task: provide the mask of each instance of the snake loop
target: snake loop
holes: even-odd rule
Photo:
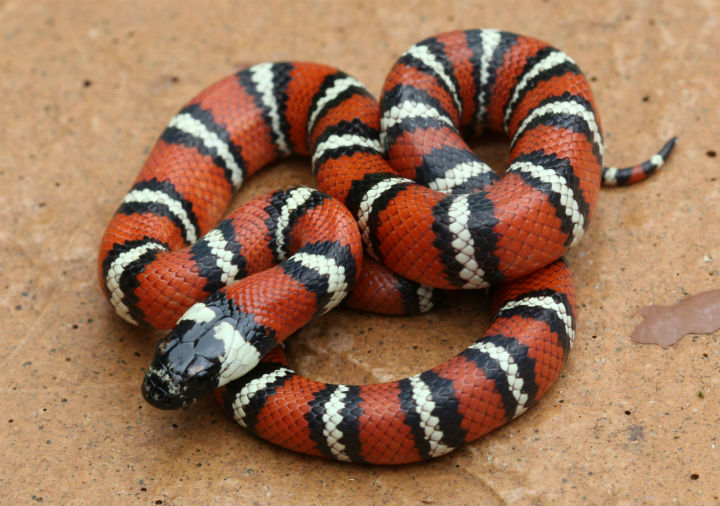
[[[359,81],[331,66],[298,62],[263,63],[238,72],[205,89],[172,118],[107,229],[101,243],[98,268],[100,283],[117,313],[129,322],[174,329],[157,346],[142,392],[153,406],[176,409],[213,390],[239,423],[272,442],[294,450],[345,461],[397,464],[440,456],[518,416],[546,392],[557,377],[573,344],[576,312],[569,270],[559,258],[580,241],[591,219],[600,185],[638,182],[659,168],[672,150],[674,139],[648,161],[625,169],[603,169],[602,131],[590,87],[575,62],[562,52],[536,39],[497,30],[470,30],[441,34],[412,46],[391,69],[378,104]],[[399,313],[424,311],[431,308],[435,289],[480,288],[500,284],[493,297],[494,321],[483,337],[446,363],[405,380],[366,386],[328,385],[304,378],[286,367],[276,346],[314,316],[332,309],[348,294],[354,306]],[[318,189],[292,188],[255,199],[217,224],[241,182],[271,161],[291,153],[310,155]],[[471,151],[460,132],[482,128],[503,132],[510,138],[509,162],[502,179]]]

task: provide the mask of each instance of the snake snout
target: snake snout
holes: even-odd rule
[[[169,381],[169,371],[164,374],[158,374],[158,370],[150,369],[144,379],[142,386],[142,392],[143,396],[148,403],[160,409],[169,410],[177,409],[187,405],[191,402],[182,393],[182,389],[175,382]]]
[[[223,343],[215,338],[215,326],[212,318],[205,318],[199,321],[195,320],[191,317],[180,321],[176,327],[156,345],[155,355],[145,377],[142,388],[143,395],[149,403],[161,409],[176,409],[188,406],[196,399],[212,392],[218,385],[218,376],[220,368],[220,358],[224,353]],[[202,306],[202,311],[211,312]]]

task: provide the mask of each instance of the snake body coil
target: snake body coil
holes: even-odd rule
[[[263,63],[229,76],[201,92],[170,121],[103,237],[99,258],[99,281],[115,310],[127,321],[174,329],[160,343],[142,388],[147,400],[158,407],[176,408],[220,387],[218,397],[240,423],[270,441],[297,451],[349,461],[394,464],[440,456],[518,416],[548,390],[560,371],[574,340],[575,306],[570,275],[560,257],[582,237],[591,218],[602,178],[603,139],[590,87],[575,63],[561,51],[529,37],[492,30],[469,30],[438,35],[412,46],[391,69],[379,105],[357,80],[332,67],[311,63]],[[412,313],[430,308],[434,289],[478,288],[500,284],[493,297],[494,321],[484,336],[447,363],[405,380],[369,386],[329,385],[308,380],[287,368],[276,345],[312,318],[333,308],[351,291],[353,305]],[[255,199],[216,225],[241,182],[274,159],[291,153],[310,155],[318,189],[294,188]],[[505,132],[510,139],[509,164],[502,179],[471,152],[459,131],[479,127]],[[649,161],[629,168],[605,170],[606,184],[638,182],[660,167],[674,145],[674,139]]]

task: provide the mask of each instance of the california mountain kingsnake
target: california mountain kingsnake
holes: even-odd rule
[[[229,76],[201,92],[170,121],[101,240],[98,268],[100,283],[116,311],[127,321],[174,329],[160,342],[142,387],[147,401],[161,408],[178,408],[213,390],[241,424],[274,443],[301,452],[348,461],[389,464],[410,462],[442,455],[510,421],[544,394],[558,375],[573,343],[576,311],[570,274],[560,257],[581,239],[591,218],[601,182],[603,143],[591,89],[576,64],[567,55],[535,39],[494,30],[469,30],[438,35],[414,45],[392,66],[379,105],[357,80],[332,67],[311,63],[263,63]],[[353,305],[402,313],[423,311],[432,306],[433,288],[477,288],[500,284],[493,297],[494,322],[483,336],[456,357],[428,371],[400,381],[366,386],[329,385],[305,379],[285,366],[278,344],[316,315],[333,309],[351,290]],[[292,153],[309,154],[319,191],[300,187],[258,197],[218,223],[234,192],[247,177],[276,158]],[[480,126],[509,135],[511,159],[502,179],[471,152],[459,131]],[[674,138],[653,159],[634,167],[605,171],[605,183],[621,184],[641,180],[660,167],[673,147]],[[406,278],[398,278],[369,256]]]

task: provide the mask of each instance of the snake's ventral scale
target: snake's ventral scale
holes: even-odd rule
[[[581,239],[592,216],[601,182],[624,185],[642,180],[662,165],[676,141],[672,139],[647,162],[623,169],[602,169],[603,134],[589,85],[572,58],[533,38],[495,30],[469,30],[441,34],[412,46],[391,69],[378,104],[360,82],[331,66],[299,62],[263,63],[238,72],[205,89],[170,120],[100,242],[99,281],[110,303],[124,320],[173,330],[159,343],[143,384],[143,394],[152,405],[168,409],[186,406],[213,390],[239,423],[273,443],[308,454],[355,462],[398,464],[440,456],[510,421],[536,402],[556,380],[574,341],[576,312],[570,273],[560,257]],[[310,320],[346,300],[351,306],[405,314],[431,309],[437,289],[481,288],[493,284],[493,323],[477,341],[448,362],[404,380],[364,386],[332,385],[306,379],[287,367],[278,344]],[[234,192],[246,178],[275,159],[291,153],[310,155],[318,190],[300,187],[265,194],[222,218]],[[479,127],[506,133],[510,140],[509,164],[502,179],[467,147],[459,131]]]

